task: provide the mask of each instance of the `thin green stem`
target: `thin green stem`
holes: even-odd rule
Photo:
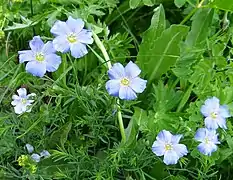
[[[109,56],[106,50],[106,49],[101,41],[97,35],[93,32],[93,37],[95,41],[95,42],[101,51],[104,57],[105,61],[105,62],[107,65],[108,69],[111,69],[112,66],[110,60]],[[122,139],[123,144],[124,143],[126,142],[126,138],[124,126],[122,117],[121,108],[119,104],[120,104],[119,99],[117,99],[117,114],[119,126]]]

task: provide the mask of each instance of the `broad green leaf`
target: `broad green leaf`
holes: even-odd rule
[[[153,6],[154,4],[153,0],[143,0],[143,3],[148,6]]]
[[[158,80],[161,76],[163,74],[167,72],[171,66],[175,64],[176,61],[180,54],[180,49],[179,45],[180,43],[187,34],[189,29],[187,26],[179,25],[172,25],[171,27],[163,32],[159,38],[150,35],[149,37],[147,36],[143,38],[150,39],[150,41],[144,42],[140,48],[139,53],[137,60],[138,63],[142,69],[142,71],[147,74],[146,75],[148,80],[148,84],[151,84],[154,80]]]
[[[132,9],[133,9],[139,6],[139,5],[141,1],[142,0],[130,0],[129,2],[131,10]]]
[[[186,0],[174,0],[175,5],[179,8],[183,6],[186,2]]]
[[[193,20],[191,30],[188,34],[185,43],[189,46],[187,47],[193,48],[191,47],[196,46],[204,42],[205,42],[209,32],[209,28],[210,28],[214,13],[214,10],[212,9],[201,9],[196,12],[192,19]]]
[[[211,4],[212,7],[228,11],[233,11],[233,1],[231,0],[214,0]]]

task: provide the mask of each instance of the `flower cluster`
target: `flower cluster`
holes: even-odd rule
[[[220,105],[219,98],[213,97],[206,100],[204,105],[201,108],[201,112],[205,118],[205,124],[206,128],[199,128],[196,133],[194,138],[201,143],[196,147],[202,154],[206,155],[211,156],[211,154],[217,150],[217,145],[220,144],[216,130],[219,127],[226,129],[226,118],[231,117],[227,105]],[[163,160],[166,165],[175,164],[177,163],[179,159],[185,155],[187,155],[188,151],[185,145],[179,144],[180,138],[181,140],[182,135],[172,135],[169,131],[163,130],[157,136],[155,141],[152,146],[152,152],[159,156],[164,156],[164,160]]]
[[[30,73],[35,76],[42,77],[45,75],[46,71],[51,72],[56,71],[61,63],[61,57],[56,54],[56,51],[64,53],[71,51],[71,55],[76,58],[80,58],[87,54],[87,50],[86,45],[93,43],[92,35],[92,31],[84,29],[84,22],[80,19],[74,19],[70,16],[66,22],[57,21],[51,29],[51,33],[56,37],[53,41],[49,41],[45,43],[41,40],[40,36],[35,36],[29,43],[31,50],[24,50],[18,52],[19,56],[19,62],[22,63],[27,62],[26,67],[26,71]]]
[[[39,153],[41,154],[33,153],[32,152],[34,151],[34,147],[32,145],[28,144],[25,145],[25,146],[29,154],[31,154],[31,158],[36,162],[40,162],[41,158],[47,158],[51,156],[49,152],[47,150],[43,150]]]

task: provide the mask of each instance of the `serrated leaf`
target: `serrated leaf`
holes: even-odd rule
[[[214,0],[211,4],[212,7],[228,11],[233,11],[233,1],[229,0]]]
[[[143,72],[145,72],[148,80],[148,84],[151,84],[154,80],[158,80],[161,76],[163,74],[167,72],[171,66],[175,64],[176,61],[180,54],[180,50],[179,45],[180,43],[187,34],[189,29],[187,26],[179,25],[172,25],[169,29],[165,30],[159,38],[155,39],[152,38],[157,38],[152,36],[146,37],[146,39],[151,39],[148,42],[143,44],[144,48],[140,48],[139,53],[137,60],[137,61]]]
[[[174,4],[179,8],[183,6],[186,2],[186,0],[174,0]]]
[[[211,25],[214,13],[214,10],[212,9],[199,9],[193,17],[192,20],[193,20],[192,25],[191,31],[188,34],[185,43],[190,47],[196,46],[206,41],[209,31],[208,31]]]

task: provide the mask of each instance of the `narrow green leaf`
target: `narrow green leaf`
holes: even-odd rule
[[[233,1],[231,0],[214,0],[211,4],[212,7],[228,11],[233,11]]]
[[[140,48],[139,53],[137,60],[137,61],[143,72],[145,72],[148,80],[148,83],[151,84],[153,80],[158,80],[161,76],[163,74],[167,72],[171,66],[175,64],[176,61],[180,54],[180,49],[179,45],[180,43],[187,34],[189,29],[187,26],[179,25],[172,25],[169,29],[165,30],[159,38],[155,39],[155,37],[146,37],[146,39],[150,39],[150,41],[146,43],[142,44],[143,48]]]
[[[185,43],[190,47],[196,46],[206,41],[209,31],[208,31],[211,25],[214,13],[214,10],[212,9],[201,9],[196,12],[197,13],[193,16],[192,21],[193,19],[191,31],[188,34]]]
[[[155,5],[154,4],[153,0],[143,0],[144,5],[151,6]]]

